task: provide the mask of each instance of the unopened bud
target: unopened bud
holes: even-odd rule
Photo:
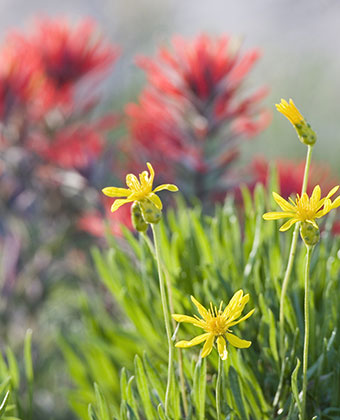
[[[306,145],[310,145],[311,146],[315,144],[316,140],[316,134],[312,129],[310,125],[310,124],[303,120],[301,123],[298,123],[294,125],[298,135],[300,141]]]
[[[153,202],[148,199],[145,199],[139,202],[142,213],[143,218],[145,222],[155,224],[159,222],[162,216],[162,214],[161,210],[157,208]]]
[[[146,223],[143,217],[142,212],[140,206],[138,202],[134,202],[131,207],[131,215],[132,223],[135,229],[140,232],[146,232],[148,228],[148,223]]]
[[[300,230],[300,234],[302,239],[307,246],[313,246],[317,244],[319,242],[320,238],[320,233],[319,229],[309,222],[302,222],[301,225]]]

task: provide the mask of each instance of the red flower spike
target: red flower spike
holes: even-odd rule
[[[271,120],[271,114],[261,107],[261,102],[268,90],[263,88],[248,96],[240,98],[239,89],[247,75],[259,57],[259,51],[255,49],[250,51],[242,56],[235,48],[232,50],[231,38],[227,36],[216,38],[203,34],[189,42],[180,37],[174,37],[171,48],[161,47],[155,58],[138,57],[137,64],[146,71],[148,83],[140,95],[138,104],[128,104],[126,108],[132,150],[144,160],[151,160],[156,166],[161,162],[166,176],[176,178],[172,181],[180,184],[183,190],[183,183],[192,184],[191,192],[202,197],[204,192],[218,188],[221,192],[221,185],[216,186],[226,173],[227,166],[232,162],[228,159],[221,159],[221,156],[237,156],[240,136],[249,138],[264,130]],[[207,181],[211,185],[203,185]]]
[[[119,53],[118,48],[105,43],[102,37],[98,36],[96,25],[91,19],[82,20],[77,25],[72,27],[66,19],[51,19],[45,18],[37,21],[35,33],[32,38],[32,44],[35,48],[37,57],[39,57],[42,68],[46,76],[46,82],[42,91],[47,106],[52,105],[56,102],[67,103],[71,100],[72,93],[75,85],[86,76],[92,76],[100,74],[107,70],[116,59]]]

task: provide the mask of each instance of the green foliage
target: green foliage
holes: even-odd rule
[[[21,376],[19,370],[17,359],[11,349],[8,346],[4,356],[0,351],[0,420],[32,420],[33,381],[33,371],[31,349],[32,330],[28,330],[26,334],[24,345],[25,375],[25,382],[21,381]]]
[[[211,301],[218,305],[221,300],[227,302],[240,287],[251,297],[246,309],[257,308],[253,316],[233,329],[239,336],[252,342],[250,349],[238,349],[228,346],[229,358],[223,363],[222,392],[222,411],[224,419],[233,420],[297,419],[301,385],[301,369],[297,360],[302,358],[303,338],[303,290],[305,246],[300,244],[294,265],[286,305],[286,361],[281,391],[277,403],[273,405],[279,382],[281,365],[278,350],[278,321],[281,285],[290,245],[290,234],[278,233],[278,223],[262,221],[262,214],[271,204],[262,187],[255,188],[253,200],[248,190],[243,190],[244,209],[242,213],[230,197],[223,206],[217,207],[214,217],[202,215],[200,208],[188,209],[180,201],[177,210],[169,210],[165,221],[161,222],[161,251],[166,279],[171,285],[171,299],[174,313],[192,314],[196,313],[190,299],[191,294],[206,306]],[[123,239],[109,238],[109,249],[104,253],[94,248],[93,255],[100,280],[107,290],[101,298],[91,295],[82,297],[82,316],[86,331],[68,337],[62,346],[76,388],[70,396],[70,401],[76,413],[84,420],[129,419],[166,419],[164,412],[164,400],[167,372],[167,343],[160,300],[157,271],[149,240],[126,231]],[[340,266],[339,241],[330,235],[331,223],[327,223],[312,257],[311,274],[311,327],[307,403],[308,418],[315,416],[319,419],[340,419],[340,349],[338,303],[340,299],[339,280]],[[199,347],[175,351],[176,371],[176,386],[171,390],[170,419],[184,419],[184,405],[180,390],[180,366],[183,366],[188,413],[187,418],[192,420],[215,419],[215,390],[218,356],[215,350],[205,361],[199,358]],[[189,339],[202,332],[195,327],[183,324],[177,330],[174,322],[174,339]]]

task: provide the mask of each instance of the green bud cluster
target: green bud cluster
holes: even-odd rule
[[[317,138],[316,134],[312,129],[309,123],[302,121],[303,122],[294,125],[295,128],[297,132],[299,139],[303,144],[313,146],[315,143]]]
[[[141,209],[139,204],[137,201],[132,204],[131,209],[131,215],[132,223],[135,229],[140,232],[146,232],[148,228],[148,223],[146,223],[143,217]]]
[[[148,199],[142,199],[144,200],[134,202],[131,207],[131,215],[132,223],[135,229],[140,232],[146,232],[150,223],[155,224],[159,222],[162,216],[161,210],[157,208],[153,202]]]
[[[313,246],[317,244],[319,242],[320,238],[320,232],[318,228],[317,228],[312,224],[308,222],[302,222],[301,224],[300,231],[300,235],[306,246]]]

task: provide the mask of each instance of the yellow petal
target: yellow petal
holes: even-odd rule
[[[263,219],[268,220],[274,220],[283,218],[292,217],[296,216],[296,212],[268,212],[263,215]]]
[[[337,192],[339,188],[339,186],[336,186],[328,193],[326,198],[329,198]]]
[[[207,332],[208,336],[202,350],[201,357],[203,358],[207,356],[211,353],[213,346],[215,336],[212,334]]]
[[[318,203],[321,197],[321,189],[319,185],[316,185],[312,193],[310,200],[311,201],[313,208]]]
[[[232,322],[233,323],[228,324],[228,328],[229,328],[247,319],[248,318],[254,313],[255,309],[252,309],[251,311],[246,314],[246,315],[239,319]]]
[[[295,211],[295,206],[294,206],[287,201],[278,194],[274,192],[272,193],[274,198],[274,199],[279,206],[280,206],[283,211],[289,211],[287,212]]]
[[[114,212],[123,205],[127,203],[134,201],[130,199],[118,199],[116,200],[115,200],[111,207],[111,212]]]
[[[157,195],[153,193],[149,193],[147,196],[148,199],[153,202],[154,205],[160,210],[162,210],[163,205],[160,199]]]
[[[205,333],[196,337],[189,341],[187,341],[183,340],[176,343],[175,347],[186,348],[188,348],[196,345],[201,343],[206,340],[209,339],[210,333]]]
[[[141,187],[139,182],[137,178],[134,174],[130,174],[126,175],[126,185],[133,191],[140,191],[141,189]]]
[[[251,341],[243,340],[236,336],[230,333],[226,333],[227,341],[228,339],[229,343],[235,347],[240,348],[246,348],[250,347],[251,343]]]
[[[105,187],[107,188],[103,188],[102,191],[106,196],[111,197],[126,197],[130,195],[131,191],[128,189],[124,188],[110,187]]]
[[[226,343],[225,339],[221,336],[220,335],[217,339],[217,346],[219,354],[222,360],[226,360],[228,356],[228,353],[226,347]]]
[[[180,323],[181,322],[191,323],[192,324],[199,323],[200,321],[193,317],[185,315],[177,314],[172,314],[172,317],[175,321]]]
[[[164,190],[168,190],[174,192],[178,191],[178,187],[176,185],[172,184],[162,184],[154,189],[153,192],[158,192]]]
[[[234,311],[236,306],[238,305],[241,300],[243,296],[243,291],[241,288],[240,290],[236,292],[230,300],[228,304],[224,310],[222,316],[226,317],[227,316]]]
[[[150,174],[149,182],[151,186],[151,190],[152,188],[154,177],[154,170],[151,164],[152,163],[147,162],[147,166],[149,170]]]
[[[192,296],[191,295],[191,299],[194,304],[196,307],[201,316],[205,319],[207,319],[207,317],[210,317],[208,310],[202,305]]]
[[[287,231],[293,224],[299,221],[299,219],[295,218],[293,218],[289,220],[281,226],[279,230],[283,232],[283,231]]]
[[[333,209],[334,209],[340,206],[340,196],[338,196],[333,202],[331,206],[332,208]]]
[[[142,188],[146,188],[149,184],[149,173],[146,171],[144,171],[140,174],[139,175],[140,183],[142,187]]]

